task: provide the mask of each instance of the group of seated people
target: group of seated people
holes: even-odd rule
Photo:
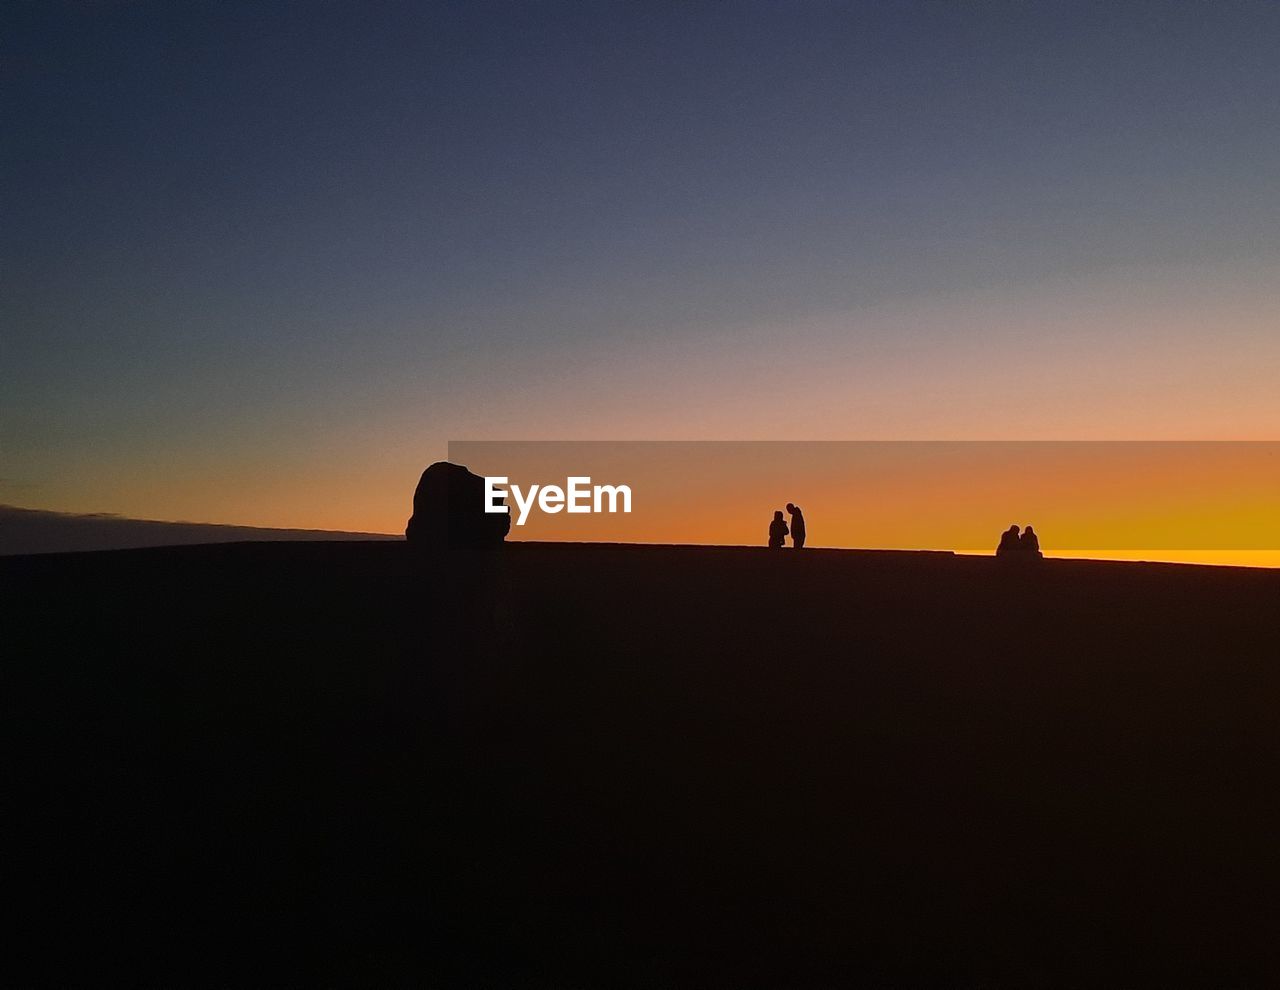
[[[1012,525],[1002,534],[995,556],[1016,559],[1042,559],[1038,538],[1031,525],[1027,525],[1020,535],[1018,525]]]

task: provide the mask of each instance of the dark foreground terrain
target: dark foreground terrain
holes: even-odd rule
[[[405,544],[264,544],[16,558],[0,561],[8,811],[3,890],[20,923],[8,929],[1,982],[187,984],[641,985],[1273,985],[1280,977],[1280,633],[1280,572],[1060,561],[1014,570],[983,558],[828,551],[512,545],[496,560],[415,561]]]

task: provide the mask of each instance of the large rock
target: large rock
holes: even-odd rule
[[[511,526],[509,513],[486,513],[484,509],[484,479],[461,466],[448,462],[436,462],[423,472],[413,497],[413,513],[406,528],[406,539],[419,547],[486,548],[501,546]]]

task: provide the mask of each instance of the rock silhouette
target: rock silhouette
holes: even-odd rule
[[[484,479],[470,472],[466,467],[448,462],[435,462],[423,472],[413,496],[413,513],[407,524],[406,539],[419,548],[445,547],[450,548],[483,549],[501,546],[510,530],[510,513],[485,513]]]

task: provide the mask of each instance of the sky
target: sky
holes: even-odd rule
[[[1265,3],[306,3],[100,3],[5,4],[0,31],[0,502],[32,508],[247,525],[401,532],[417,475],[455,440],[1280,439],[1280,5]]]

